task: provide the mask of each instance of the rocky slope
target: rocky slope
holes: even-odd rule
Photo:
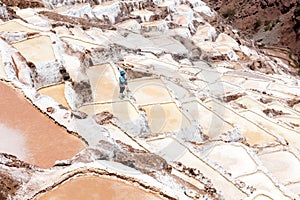
[[[253,39],[259,43],[265,45],[285,48],[295,56],[295,60],[299,63],[300,59],[300,2],[296,0],[276,0],[254,1],[221,1],[216,0],[214,1],[205,1],[208,3],[231,25],[239,30],[248,37]]]

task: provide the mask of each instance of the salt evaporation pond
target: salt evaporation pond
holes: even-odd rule
[[[65,183],[59,185],[51,191],[47,192],[38,198],[40,200],[52,200],[61,199],[84,200],[98,200],[103,199],[108,200],[112,199],[119,200],[127,199],[134,200],[157,200],[162,199],[157,195],[153,193],[148,192],[142,189],[132,185],[130,185],[115,178],[111,177],[85,176],[81,176],[65,182]]]
[[[0,98],[0,110],[1,108],[0,117],[0,151],[12,154],[22,159],[23,160],[43,168],[47,168],[53,166],[56,160],[60,160],[69,159],[83,149],[86,145],[80,139],[73,135],[69,134],[66,130],[55,123],[26,100],[24,96],[16,91],[11,87],[0,81],[0,89],[1,93]]]

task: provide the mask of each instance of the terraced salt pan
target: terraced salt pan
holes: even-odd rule
[[[27,21],[25,22],[32,24],[36,26],[44,27],[46,26],[50,28],[50,24],[49,21],[39,16],[38,12],[45,10],[44,8],[37,8],[33,9],[31,8],[28,8],[24,9],[20,9],[16,11],[16,14],[22,18],[23,19]]]
[[[195,34],[193,35],[192,40],[196,42],[197,44],[197,42],[212,41],[213,37],[216,33],[216,31],[214,27],[213,28],[210,24],[206,24],[204,25],[199,25]]]
[[[132,122],[136,120],[139,116],[138,112],[132,104],[128,101],[120,101],[118,102],[96,103],[95,104],[85,105],[79,108],[79,110],[91,116],[95,115],[95,114],[107,111],[113,114],[116,118],[122,122]]]
[[[299,174],[300,168],[300,162],[298,158],[297,160],[297,157],[291,153],[286,151],[278,151],[280,152],[275,152],[264,154],[259,156],[263,163],[273,175],[277,178],[284,184],[295,182],[299,182],[300,180],[300,172]]]
[[[290,59],[288,54],[283,52],[280,52],[280,50],[272,49],[264,49],[263,51],[268,55],[273,57],[284,58],[280,61],[286,63],[288,65],[289,63],[287,62],[292,60]]]
[[[255,187],[260,192],[267,192],[271,194],[271,199],[277,199],[286,200],[290,199],[281,192],[274,184],[270,178],[268,177],[263,173],[259,171],[253,174],[241,177],[238,179],[246,183],[247,185]]]
[[[179,42],[171,37],[160,35],[157,37],[151,37],[151,41],[152,41],[154,45],[161,49],[162,49],[167,52],[171,52],[175,53],[184,54],[188,53],[188,50]]]
[[[211,84],[210,83],[208,87],[210,95],[220,97],[220,96],[232,93],[238,92],[242,92],[244,90],[238,86],[233,85],[233,84],[221,81],[217,81],[217,82]]]
[[[53,11],[54,12],[62,15],[69,16],[84,18],[94,18],[94,17],[91,12],[91,6],[89,3],[79,2],[78,3],[78,4],[69,5],[65,6],[61,6],[57,8],[54,8]]]
[[[34,63],[39,62],[48,62],[55,61],[56,59],[53,48],[52,47],[52,42],[49,36],[38,36],[27,40],[15,43],[13,45],[25,58],[28,61],[30,61]]]
[[[184,16],[179,14],[174,14],[173,17],[173,22],[181,27],[189,27],[189,26],[191,23],[191,21],[188,16]]]
[[[126,134],[118,128],[115,126],[110,124],[106,124],[105,127],[107,127],[110,133],[110,137],[114,139],[115,141],[118,140],[122,141],[122,142],[131,146],[136,149],[145,150],[142,146],[141,146],[132,138]]]
[[[180,5],[179,5],[175,8],[177,12],[183,15],[193,15],[191,13],[193,12],[191,8],[189,6],[182,4]]]
[[[128,48],[136,49],[140,49],[146,51],[151,51],[154,49],[159,49],[153,44],[152,40],[149,39],[139,34],[134,33],[130,33],[124,37],[117,32],[113,34],[112,33],[110,37],[107,36],[111,41],[122,46],[124,46]],[[107,33],[104,34],[107,35]]]
[[[296,106],[295,104],[293,108],[300,113],[300,104],[296,104]]]
[[[205,186],[199,181],[175,169],[174,170],[173,168],[171,173],[176,176],[191,184],[200,189],[204,189]]]
[[[127,43],[129,42],[126,41],[125,37],[122,36],[121,33],[120,33],[116,31],[110,30],[106,30],[105,32],[101,32],[101,33],[95,35],[97,38],[97,35],[101,37],[100,38],[104,37],[111,41],[112,42],[117,44],[122,45],[122,44],[127,47],[127,45],[132,45]],[[137,36],[140,36],[142,38],[144,37],[139,35]],[[99,32],[98,30],[97,32]]]
[[[128,83],[128,86],[133,96],[136,100],[138,104],[142,105],[155,104],[163,103],[172,102],[172,99],[170,94],[164,83],[159,79],[135,79],[137,80],[133,80]]]
[[[128,57],[126,58],[126,62],[135,66],[137,66],[141,68],[147,68],[152,71],[155,71],[155,74],[167,76],[168,77],[169,77],[171,73],[174,79],[176,78],[181,79],[182,79],[182,76],[175,71],[179,69],[178,68],[179,66],[169,62],[164,62],[156,58],[145,58],[145,56],[139,56],[141,57],[133,56],[132,57]]]
[[[259,190],[254,191],[253,193],[250,193],[252,194],[245,199],[246,200],[273,200],[278,199],[278,196],[273,194],[273,193],[265,191]]]
[[[30,28],[18,22],[18,20],[10,20],[10,21],[2,23],[1,25],[0,23],[0,32],[25,32],[34,33],[41,32],[37,29]]]
[[[138,187],[136,185],[127,183],[116,178],[110,177],[100,176],[86,175],[84,176],[80,176],[69,180],[59,185],[53,189],[45,193],[37,199],[39,200],[60,199],[74,199],[78,200],[95,199],[137,199],[154,200],[163,199],[157,194],[155,194]]]
[[[175,15],[173,18],[173,21],[177,24],[183,27],[188,27],[188,26],[190,22],[186,16],[179,15]]]
[[[127,56],[124,58],[125,62],[134,66],[138,68],[145,69],[149,71],[155,71],[155,74],[160,74],[164,75],[168,77],[169,77],[171,73],[173,77],[171,78],[182,78],[176,71],[179,67],[180,66],[173,63],[162,61],[151,54],[149,54],[148,53],[147,58],[144,56]]]
[[[298,96],[300,96],[300,91],[299,87],[295,86],[286,85],[275,83],[271,83],[269,87],[267,88],[270,90],[274,90],[279,92],[293,95]]]
[[[251,72],[247,71],[239,71],[233,70],[235,71],[229,71],[224,74],[229,75],[239,76],[247,79],[248,80],[252,80],[267,81],[265,82],[269,81],[269,82],[273,80],[269,78],[271,77],[268,77],[264,74],[258,72],[252,71]]]
[[[35,26],[44,27],[50,30],[52,28],[51,23],[47,20],[37,15],[35,15],[31,17],[23,18],[27,21],[26,22]]]
[[[178,35],[182,37],[191,37],[191,34],[188,28],[186,27],[177,27],[179,28],[175,28],[171,30],[169,30],[172,34],[172,31],[174,35]]]
[[[98,42],[96,43],[98,43],[105,46],[110,43],[109,40],[104,34],[101,29],[96,28],[91,28],[91,29],[84,31],[92,38],[94,38],[92,39]]]
[[[191,82],[186,81],[189,80],[193,78],[194,76],[190,74],[187,73],[189,72],[185,72],[181,73],[179,71],[180,75],[180,80],[183,82],[185,82],[185,84],[189,84],[193,83]],[[198,81],[200,80],[195,80]]]
[[[277,139],[265,130],[259,127],[254,123],[241,116],[230,109],[226,107],[222,104],[215,100],[210,100],[206,102],[206,103],[209,107],[225,120],[233,125],[238,127],[242,135],[246,138],[248,143],[252,145],[257,144],[264,144],[268,143],[273,142]]]
[[[142,27],[146,27],[144,28],[152,30],[156,31],[157,30],[162,31],[167,29],[167,25],[166,21],[162,20],[156,20],[158,21],[154,21],[141,23]]]
[[[16,14],[22,18],[25,19],[29,17],[31,17],[35,15],[36,13],[36,11],[35,10],[31,8],[26,8],[28,9],[20,9],[16,10]]]
[[[80,38],[81,40],[86,41],[86,40],[89,41],[93,39],[87,35],[82,29],[78,27],[73,27],[75,28],[71,28],[69,29],[76,38]]]
[[[217,43],[228,46],[229,47],[235,49],[239,49],[239,45],[236,40],[235,40],[231,37],[228,35],[224,33],[220,33],[217,38],[216,40],[216,44]]]
[[[226,54],[232,51],[231,47],[224,45],[222,46],[216,46],[215,49],[222,54]]]
[[[289,98],[289,95],[287,95],[287,98],[283,98],[282,94],[279,95],[279,96],[274,93],[273,92],[275,91],[272,91],[272,95],[271,93],[270,95],[268,90],[267,93],[264,94],[263,91],[247,90],[247,94],[252,97],[256,99],[261,99],[259,98],[266,99],[272,99],[272,101],[287,101],[285,100]]]
[[[119,88],[118,81],[114,72],[111,65],[109,64],[102,64],[104,65],[100,65],[89,67],[86,71],[86,72],[90,81],[91,87],[92,89],[94,102],[99,103],[99,102],[116,100],[119,99]]]
[[[201,48],[201,50],[214,56],[219,56],[227,54],[227,56],[231,61],[235,61],[239,58],[237,54],[232,50],[232,48],[224,43],[219,43],[207,41],[200,41],[198,42],[194,40],[195,44],[200,48]]]
[[[291,94],[290,94],[286,92],[279,91],[273,90],[267,90],[267,94],[268,94],[275,97],[276,98],[278,98],[282,100],[290,99],[294,99],[299,97],[298,96]]]
[[[241,63],[233,61],[234,62],[228,61],[218,61],[212,64],[217,67],[223,67],[230,71],[229,69],[241,71],[245,70],[245,68]],[[237,76],[232,75],[224,74],[222,78],[226,79],[224,80],[232,79],[240,82],[244,82],[242,81],[245,80],[245,78]],[[240,58],[240,59],[242,62],[244,58],[239,54],[241,54],[240,52],[236,52],[236,53]],[[234,82],[232,81],[227,81],[230,82]],[[248,61],[247,59],[246,61]],[[236,83],[235,81],[234,83]]]
[[[300,195],[300,182],[297,182],[297,183],[286,185],[286,187],[296,194],[299,195]]]
[[[300,128],[300,117],[298,116],[292,116],[284,115],[282,116],[278,116],[274,117],[274,118],[284,122],[288,125],[293,126],[291,127],[295,128],[295,130],[299,130]]]
[[[233,196],[236,199],[243,199],[247,196],[236,187],[228,180],[215,170],[189,151],[187,148],[172,138],[168,137],[169,138],[165,138],[158,140],[154,140],[146,142],[155,149],[156,153],[168,161],[175,161],[183,163],[187,167],[199,169],[202,174],[210,179],[213,185],[218,191],[222,191],[222,195],[223,195],[225,199],[231,199]]]
[[[260,91],[266,91],[268,86],[270,83],[269,81],[265,81],[252,79],[248,79],[243,83],[241,84],[241,88],[242,87],[246,89],[254,89]]]
[[[181,86],[171,81],[166,81],[165,79],[165,82],[169,89],[173,92],[174,96],[176,96],[177,99],[181,99],[181,100],[192,97],[193,96],[190,91],[185,88],[184,88]]]
[[[70,108],[66,100],[64,92],[65,88],[65,84],[63,83],[61,84],[59,84],[39,89],[38,92],[44,95],[50,96],[52,98],[57,102],[62,105],[66,108]]]
[[[149,124],[152,132],[157,133],[162,133],[181,130],[179,129],[184,128],[185,128],[191,125],[191,123],[187,117],[179,109],[175,103],[166,103],[162,104],[155,104],[143,106],[142,108],[145,109],[148,119]]]
[[[175,66],[174,64],[170,63],[159,63],[157,62],[154,66],[154,68],[153,68],[156,74],[168,77],[168,75],[169,77],[171,73],[172,74],[172,78],[175,79],[181,79],[181,81],[183,77],[175,71],[177,70],[172,68],[176,67]],[[155,61],[154,62],[155,64]]]
[[[300,113],[296,112],[292,109],[288,108],[290,107],[285,106],[282,104],[278,102],[273,102],[269,104],[268,103],[268,108],[273,109],[278,111],[282,111],[284,114],[291,115],[297,117],[299,117],[300,115]]]
[[[287,142],[288,140],[289,145],[293,146],[299,149],[300,149],[300,133],[297,132],[291,129],[286,128],[274,122],[270,119],[265,118],[251,111],[243,111],[242,114],[248,119],[272,133],[275,134],[282,136]]]
[[[69,29],[64,26],[58,26],[54,28],[55,31],[58,36],[71,35],[72,35],[71,31]]]
[[[221,79],[222,74],[215,70],[202,70],[198,75],[197,73],[197,78],[199,78],[199,79],[208,83],[214,84],[217,80]],[[201,69],[200,66],[199,68]]]
[[[228,131],[233,130],[234,127],[232,125],[225,121],[216,114],[203,105],[197,101],[190,101],[192,102],[187,102],[182,104],[183,109],[189,113],[201,126],[202,127],[204,132],[203,133],[207,135],[211,138],[215,137],[219,135]]]
[[[71,158],[85,147],[85,144],[78,138],[70,134],[63,128],[56,124],[27,101],[23,95],[15,91],[10,87],[1,82],[0,85],[2,95],[0,95],[0,109],[1,107],[0,118],[1,124],[6,126],[6,130],[1,133],[0,137],[4,137],[6,139],[0,141],[8,141],[3,147],[1,144],[1,151],[4,146],[6,150],[14,149],[9,153],[12,153],[18,157],[24,158],[24,161],[37,165],[43,168],[47,168],[53,166],[56,160],[65,160]]]
[[[188,74],[194,76],[199,73],[200,73],[202,69],[198,69],[198,68],[187,65],[187,66],[180,67],[179,72],[182,73]]]
[[[200,93],[197,91],[202,91],[208,93],[209,91],[209,84],[207,82],[199,80],[195,80],[197,81],[189,82],[186,83],[188,88],[189,88],[190,92],[191,91],[193,90],[195,95],[198,96],[196,95]]]
[[[272,197],[267,196],[269,195],[262,194],[258,194],[260,195],[256,195],[253,199],[254,200],[273,200]]]
[[[212,55],[220,55],[220,53],[215,49],[216,45],[214,42],[205,41],[203,42],[199,41],[201,42],[194,41],[196,45],[200,48],[201,48],[201,50]]]
[[[176,1],[168,0],[166,1],[159,1],[156,3],[158,7],[167,7],[168,9],[172,9],[173,10],[176,4]]]
[[[267,108],[267,106],[253,98],[249,96],[245,96],[241,97],[234,101],[235,102],[244,106],[249,109],[256,109],[263,110]]]
[[[208,158],[212,160],[221,166],[235,178],[239,176],[252,173],[256,171],[257,170],[257,166],[255,162],[251,157],[243,146],[236,144],[220,144],[216,146],[215,146],[208,155]]]
[[[70,36],[60,36],[61,39],[66,42],[72,45],[78,46],[86,49],[90,49],[99,47],[99,44],[95,44],[97,43],[91,41],[89,42],[85,40],[86,41],[79,39],[81,38],[77,38]]]
[[[103,19],[104,16],[107,16],[112,24],[116,23],[115,22],[115,19],[118,15],[120,11],[120,2],[112,1],[104,1],[100,3],[102,4],[96,5],[92,8],[92,14],[99,19]]]
[[[181,145],[178,146],[179,148],[174,149],[174,147],[172,152],[170,150],[172,146],[170,145],[178,145],[176,141],[171,137],[163,137],[165,138],[157,139],[151,139],[147,141],[147,144],[149,144],[153,150],[153,151],[158,152],[161,156],[163,155],[165,156],[171,153],[173,154],[170,156],[168,156],[166,160],[169,161],[177,160],[180,156],[181,157],[185,150],[183,146]]]
[[[155,14],[153,12],[146,9],[141,9],[143,10],[136,10],[130,13],[135,16],[140,16],[142,21],[145,22],[145,21],[147,22],[149,21],[151,16]]]
[[[201,1],[200,0],[200,4],[199,1],[193,1],[197,3],[193,4],[195,3],[191,3],[194,5],[194,8],[193,8],[195,11],[205,15],[209,17],[213,17],[215,16],[215,12],[212,11],[206,4]]]
[[[118,27],[116,28],[131,30],[139,30],[141,29],[141,25],[135,20],[134,19],[131,19],[127,20],[120,22],[114,26]]]

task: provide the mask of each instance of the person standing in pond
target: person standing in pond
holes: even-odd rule
[[[126,72],[123,70],[121,70],[120,73],[119,81],[120,91],[120,97],[122,100],[125,96],[125,95],[124,93],[127,86],[127,79]]]

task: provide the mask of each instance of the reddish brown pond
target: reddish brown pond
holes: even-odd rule
[[[53,166],[56,160],[68,159],[72,157],[84,148],[85,144],[78,138],[70,134],[63,128],[56,124],[44,114],[43,114],[36,108],[26,100],[24,96],[5,83],[0,81],[0,89],[1,93],[0,98],[0,152],[10,153],[17,156],[23,160],[41,167],[46,168]]]
[[[47,192],[38,199],[41,200],[71,199],[74,200],[98,200],[102,199],[109,200],[157,200],[162,199],[157,195],[146,191],[133,185],[130,185],[114,178],[103,177],[91,176],[81,176],[66,182],[60,185],[51,191]]]

